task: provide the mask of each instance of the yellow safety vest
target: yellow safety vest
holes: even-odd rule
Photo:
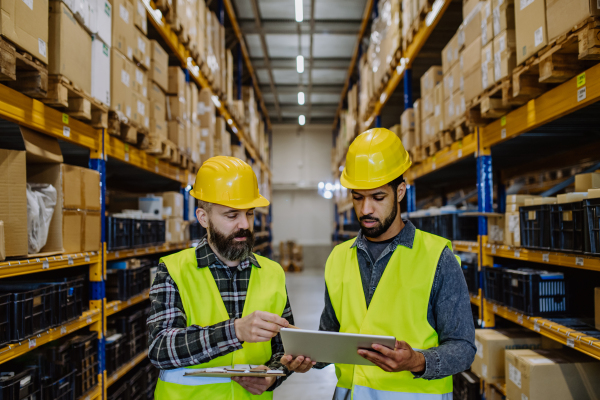
[[[445,247],[451,248],[451,244],[448,240],[416,229],[416,232],[412,249],[399,245],[390,259],[367,309],[357,257],[357,248],[352,246],[354,239],[341,244],[335,247],[326,264],[325,279],[331,302],[340,325],[340,332],[390,336],[405,341],[415,349],[427,349],[439,345],[437,333],[428,322],[427,313],[430,294],[439,258]],[[350,390],[354,399],[452,399],[452,377],[435,380],[415,379],[411,372],[406,371],[394,373],[386,372],[376,366],[368,366],[336,364],[336,374],[338,378],[336,398],[347,398]]]
[[[182,376],[186,369],[205,368],[242,364],[265,365],[270,359],[272,354],[270,341],[257,343],[243,343],[243,349],[213,359],[206,363],[175,370],[162,371],[155,390],[155,400],[207,400],[273,399],[272,392],[266,392],[260,396],[254,396],[235,382],[225,378],[203,378]],[[187,319],[187,325],[209,326],[230,319],[212,274],[208,268],[198,268],[195,249],[191,248],[160,259],[165,263],[170,275],[178,287]],[[285,275],[280,265],[266,258],[255,255],[260,267],[253,266],[242,316],[246,316],[257,310],[282,315],[287,301],[287,294],[285,284]]]

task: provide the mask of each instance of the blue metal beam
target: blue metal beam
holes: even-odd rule
[[[405,69],[404,74],[404,108],[405,110],[411,108],[413,108],[412,85],[412,70],[410,69]]]
[[[375,126],[376,128],[380,128],[382,127],[381,120],[381,116],[379,115],[377,115],[375,119]]]
[[[477,158],[477,177],[478,199],[478,212],[493,212],[493,186],[492,163],[492,159],[490,155],[482,155]],[[479,235],[483,236],[487,235],[487,221],[486,217],[479,217]]]

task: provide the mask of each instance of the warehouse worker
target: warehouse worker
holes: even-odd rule
[[[185,377],[185,373],[197,368],[206,368],[244,364],[261,365],[263,369],[283,369],[280,363],[283,347],[279,333],[280,328],[294,323],[287,295],[284,272],[280,265],[266,258],[252,253],[254,242],[253,230],[254,208],[269,206],[269,201],[259,194],[256,175],[248,164],[237,158],[218,156],[207,160],[198,171],[191,195],[200,201],[195,216],[208,233],[197,246],[162,258],[150,292],[152,310],[147,322],[149,334],[149,360],[161,370],[155,393],[156,400],[210,400],[272,399],[272,390],[282,382],[283,378],[223,378]]]
[[[407,192],[403,174],[411,165],[410,159],[399,138],[387,129],[376,128],[359,135],[350,146],[346,158],[346,165],[340,180],[342,185],[351,190],[355,212],[362,227],[357,237],[335,247],[326,264],[325,275],[326,288],[324,309],[321,317],[320,330],[390,336],[397,338],[394,349],[374,344],[371,349],[358,349],[357,353],[376,366],[336,365],[337,383],[334,399],[386,399],[452,400],[452,375],[469,368],[475,356],[473,319],[467,287],[461,268],[451,249],[451,243],[446,239],[418,230],[410,221],[401,219],[400,202]],[[287,355],[282,358],[282,363],[292,370],[303,372],[309,369],[306,358]],[[318,363],[316,369],[327,365]]]

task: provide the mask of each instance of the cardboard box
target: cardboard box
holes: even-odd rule
[[[514,3],[504,2],[502,4],[494,5],[493,13],[492,17],[493,21],[492,24],[493,26],[494,36],[498,36],[502,31],[515,29],[515,16]]]
[[[156,40],[151,40],[151,66],[148,75],[149,80],[155,83],[165,92],[168,88],[169,83],[168,64],[168,55],[162,47],[161,47]]]
[[[7,39],[19,48],[26,51],[43,63],[48,65],[49,19],[49,7],[48,0],[29,1],[11,0],[4,0],[0,2],[0,7],[2,18],[0,26],[0,35]]]
[[[166,243],[181,243],[183,240],[183,232],[182,228],[183,222],[182,218],[178,217],[169,217],[166,221]]]
[[[548,39],[551,41],[559,36],[568,32],[579,23],[590,17],[600,15],[600,4],[595,0],[546,0],[546,12],[548,31]]]
[[[500,80],[511,75],[513,70],[516,66],[516,54],[515,50],[516,46],[515,30],[509,30],[502,32],[494,38],[494,77],[496,81]]]
[[[112,48],[117,49],[131,61],[133,60],[133,55],[136,44],[135,30],[133,22],[134,18],[134,13],[133,4],[128,0],[112,0],[113,10],[114,15],[112,23]]]
[[[180,150],[184,150],[186,146],[187,142],[185,136],[185,126],[178,121],[169,121],[167,124],[168,135],[168,139],[174,143]]]
[[[434,135],[435,133],[434,129],[435,117],[432,115],[423,120],[422,131],[422,145],[426,145],[427,144],[434,139]]]
[[[166,120],[167,115],[165,105],[165,103],[160,101],[151,100],[149,101],[150,109],[149,116],[151,120],[164,121]]]
[[[49,13],[48,72],[50,74],[63,75],[73,83],[87,93],[91,93],[91,77],[92,41],[90,36],[86,31],[75,19],[68,7],[63,2],[51,1],[49,8]]]
[[[451,69],[448,74],[444,76],[444,96],[447,101],[455,92],[462,91],[461,83],[462,81],[462,74],[461,67],[460,63],[456,63]]]
[[[80,210],[64,210],[63,212],[62,229],[63,247],[65,253],[78,253],[82,251],[83,234],[82,230],[84,222],[85,213]]]
[[[474,71],[468,75],[464,76],[464,93],[465,103],[468,103],[483,92],[481,66]]]
[[[101,216],[100,212],[89,211],[85,211],[84,215],[83,226],[82,251],[86,252],[93,251],[99,251],[101,238],[100,239],[101,229]]]
[[[137,93],[146,98],[148,97],[148,80],[146,72],[144,69],[137,65],[134,65],[135,75],[134,73],[135,78],[133,81],[133,90]]]
[[[517,56],[517,64],[518,66],[541,49],[548,44],[548,40],[546,19],[545,0],[530,0],[519,3],[525,7],[515,6],[515,20],[517,48],[516,54]]]
[[[110,47],[112,44],[112,6],[109,0],[90,0],[90,9],[94,11],[91,12],[90,27],[93,36],[97,36],[106,44]]]
[[[463,0],[463,20],[465,20],[472,14],[476,9],[479,10],[480,5],[479,5],[481,0]]]
[[[132,96],[133,120],[135,122],[142,127],[149,129],[150,125],[149,120],[149,103],[148,99],[138,93],[134,92],[130,95]]]
[[[150,123],[149,134],[151,138],[162,139],[160,140],[168,139],[168,126],[166,120],[154,119],[150,118]]]
[[[444,130],[449,129],[452,125],[456,119],[455,108],[452,97],[450,97],[450,98],[444,101]]]
[[[148,33],[147,28],[147,16],[146,9],[142,0],[134,0],[134,24],[145,36]]]
[[[465,114],[466,110],[466,106],[465,102],[464,93],[459,91],[460,92],[455,92],[452,98],[452,102],[455,108],[455,110],[454,114],[456,119],[460,118]]]
[[[110,47],[98,38],[98,37],[92,37],[91,74],[91,96],[108,106],[110,106],[111,95],[110,90],[111,81],[110,80],[111,67],[110,56],[111,54]]]
[[[404,111],[401,115],[401,127],[402,131],[414,130],[415,126],[414,109],[410,108],[405,110]]]
[[[435,125],[435,133],[442,131],[444,126],[444,90],[443,83],[439,82],[435,87],[434,92],[434,117],[436,118]]]
[[[587,190],[600,188],[600,173],[594,173],[579,174],[575,175],[575,192],[587,192]]]
[[[169,95],[167,98],[167,120],[171,121],[174,120],[178,120],[181,122],[188,120],[187,108],[188,108],[184,97],[175,96]]]
[[[101,198],[100,176],[99,172],[86,168],[81,168],[81,176],[82,184],[81,182],[82,192],[82,209],[87,210],[101,210],[101,203],[100,196]]]
[[[81,173],[82,168],[75,166],[65,164],[61,164],[63,202],[62,207],[66,209],[81,209],[83,204],[82,171]]]
[[[460,67],[464,76],[470,75],[476,70],[481,68],[481,56],[482,50],[481,41],[479,37],[470,44],[471,45],[466,46],[460,56]]]
[[[556,203],[559,204],[563,204],[575,202],[580,202],[585,199],[587,199],[588,195],[587,191],[585,192],[576,192],[564,194],[561,194],[557,195]]]
[[[448,43],[444,48],[442,52],[442,69],[444,74],[446,74],[450,71],[451,67],[455,65],[459,60],[459,43],[458,39],[459,35],[459,32],[457,32]]]
[[[166,95],[160,87],[156,83],[152,82],[149,81],[149,95],[148,97],[150,101],[152,101],[157,102],[162,104],[162,108],[166,110]],[[165,116],[166,118],[166,113]]]
[[[210,136],[214,136],[216,120],[215,112],[216,112],[214,104],[211,97],[212,95],[210,89],[204,88],[199,92],[197,113],[200,124],[201,130],[202,140]]]
[[[492,13],[492,0],[485,0],[480,10],[481,26],[481,34],[482,46],[484,46],[492,40],[494,36],[493,32]]]
[[[421,146],[422,140],[422,126],[421,103],[421,99],[417,99],[413,104],[414,115],[415,125],[414,138],[415,146]]]
[[[168,69],[168,87],[166,91],[167,94],[180,97],[185,99],[185,94],[186,80],[184,71],[178,66],[170,66]]]
[[[483,2],[478,2],[469,15],[465,17],[463,22],[464,38],[465,36],[464,45],[467,48],[472,42],[481,37],[481,9],[485,3]]]
[[[487,218],[488,222],[488,243],[493,244],[501,245],[504,243],[505,215],[503,215],[501,216],[491,216]]]
[[[532,199],[537,198],[540,196],[530,195],[521,195],[515,194],[517,195],[507,195],[506,198],[506,204],[514,204],[525,205],[525,201],[528,199]]]
[[[422,98],[422,102],[423,106],[422,115],[423,119],[428,117],[433,116],[435,110],[434,109],[434,94],[433,92],[429,94],[428,94],[423,97]]]
[[[133,59],[142,65],[142,67],[146,70],[150,69],[151,65],[151,48],[150,41],[145,35],[145,34],[134,28],[135,44],[133,56]],[[145,7],[144,9],[144,19],[145,17]],[[135,1],[140,2],[140,0]]]
[[[171,208],[171,212],[170,216],[173,217],[183,218],[183,195],[178,192],[165,192],[161,194],[163,201],[163,208],[169,207]]]
[[[569,349],[557,350],[507,350],[505,365],[507,399],[514,399],[543,400],[548,399],[574,400],[598,398],[600,394],[600,362],[588,356]]]
[[[599,330],[600,330],[600,287],[596,287],[595,290],[595,328]]]
[[[0,220],[0,261],[1,261],[5,260],[6,256],[5,237],[4,226],[4,222]]]
[[[12,234],[5,236],[6,257],[25,256],[28,252],[27,210],[26,187],[26,152],[10,150],[0,149],[0,219],[4,224],[4,229]]]
[[[504,244],[508,246],[513,246],[520,247],[520,215],[519,211],[515,212],[506,212],[505,215],[504,241]]]
[[[544,198],[540,197],[536,197],[532,199],[532,204],[530,205],[535,205],[552,204],[556,204],[557,202],[557,197],[546,197]],[[526,204],[524,205],[528,205],[526,199]]]
[[[600,198],[600,189],[588,189],[588,199],[591,199]]]
[[[443,78],[443,72],[441,66],[431,66],[425,73],[421,78],[420,83],[421,81],[421,98],[425,97],[427,94],[431,94],[438,83],[442,82]]]
[[[482,329],[475,329],[475,345],[477,349],[476,355],[473,363],[471,367],[471,371],[487,383],[503,383],[505,379],[505,372],[504,355],[505,349],[517,348],[524,349],[538,349],[542,348],[542,339],[540,335],[534,332],[522,329],[508,329],[504,330]]]
[[[482,49],[481,61],[482,81],[482,86],[484,90],[490,87],[495,83],[494,66],[494,56],[493,41],[485,45]]]
[[[118,50],[113,48],[111,52],[111,97],[110,108],[113,110],[119,111],[125,114],[128,118],[132,118],[132,98],[133,82],[135,78],[135,65],[122,54]]]

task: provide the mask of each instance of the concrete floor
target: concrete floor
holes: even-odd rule
[[[288,273],[286,277],[287,287],[296,326],[303,329],[317,330],[324,303],[324,285],[323,268],[317,269],[308,269],[300,273]],[[337,382],[334,366],[331,365],[322,370],[312,370],[304,374],[292,374],[274,393],[274,399],[301,400],[310,400],[331,399]]]

